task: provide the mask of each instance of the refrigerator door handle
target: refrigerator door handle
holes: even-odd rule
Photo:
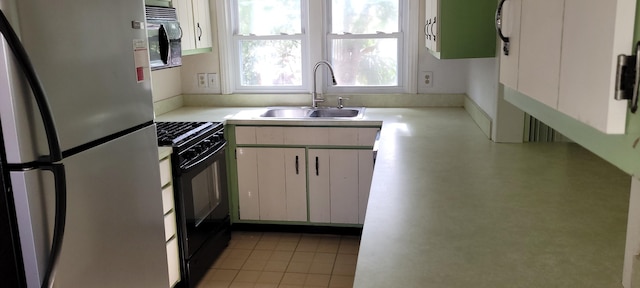
[[[33,67],[27,53],[3,12],[0,9],[0,31],[4,36],[8,45],[14,54],[19,67],[23,71],[24,75],[27,80],[32,91],[42,118],[46,135],[48,140],[49,156],[43,156],[42,162],[52,163],[57,162],[62,160],[62,153],[59,142],[58,135],[48,101],[40,80]]]
[[[39,166],[40,169],[50,171],[54,175],[55,195],[55,217],[54,222],[53,237],[46,270],[41,287],[44,288],[49,288],[53,287],[56,269],[62,246],[66,221],[66,206],[67,202],[66,183],[66,175],[64,165],[60,163]]]

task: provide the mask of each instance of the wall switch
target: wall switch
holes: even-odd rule
[[[205,73],[198,73],[197,76],[197,84],[198,88],[207,88],[208,86],[208,82],[207,77]]]
[[[423,78],[424,84],[426,88],[432,88],[433,86],[433,72],[431,71],[425,71],[421,74],[423,74]]]
[[[214,93],[219,93],[220,89],[218,73],[208,73],[207,76],[208,82],[208,86],[210,90]]]

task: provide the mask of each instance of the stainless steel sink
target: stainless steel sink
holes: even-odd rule
[[[362,118],[364,115],[364,107],[347,107],[343,108],[329,107],[320,107],[316,108],[304,107],[272,107],[267,109],[267,111],[260,115],[260,117],[277,118],[287,118],[291,119],[302,118]]]

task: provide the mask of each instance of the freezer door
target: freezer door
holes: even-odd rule
[[[167,287],[169,282],[159,170],[155,127],[149,127],[85,151],[64,160],[67,180],[67,214],[65,234],[58,268],[55,278],[55,287]],[[11,179],[14,187],[19,228],[27,278],[28,287],[40,287],[52,235],[54,202],[53,176],[45,171],[12,172]]]
[[[47,94],[59,134],[60,141],[63,151],[153,120],[153,113],[148,53],[146,47],[147,38],[144,22],[144,2],[127,0],[101,1],[66,0],[55,1],[37,0],[11,0],[0,3],[0,7],[16,8],[4,10],[20,37]],[[20,72],[15,67],[12,54],[2,40],[0,50],[0,107],[8,157],[9,163],[25,163],[36,159],[37,155],[49,155],[41,137],[42,129],[39,118],[31,99],[31,95]]]

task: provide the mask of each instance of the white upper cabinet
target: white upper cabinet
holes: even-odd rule
[[[500,82],[516,91],[518,88],[519,56],[520,42],[520,21],[522,1],[520,0],[508,0],[503,3],[501,14],[501,31],[504,36],[508,38],[508,47],[505,52],[505,41],[500,41]]]
[[[614,134],[621,134],[625,133],[627,101],[614,101],[617,56],[621,54],[632,55],[636,0],[566,0],[563,29],[559,100],[558,110],[605,133]]]
[[[627,102],[614,100],[617,57],[621,54],[632,54],[636,0],[506,0],[503,5],[502,16],[503,35],[510,37],[510,52],[508,56],[501,52],[500,82],[509,87],[598,130],[610,134],[625,134]]]
[[[181,43],[182,47],[183,55],[194,54],[193,50],[211,48],[212,46],[212,33],[210,15],[209,0],[172,0],[173,7],[176,8],[178,19],[180,23],[183,34]]]
[[[520,27],[519,60],[518,90],[527,95],[555,109],[558,103],[558,90],[559,84],[563,9],[564,0],[522,0],[522,11]]]

